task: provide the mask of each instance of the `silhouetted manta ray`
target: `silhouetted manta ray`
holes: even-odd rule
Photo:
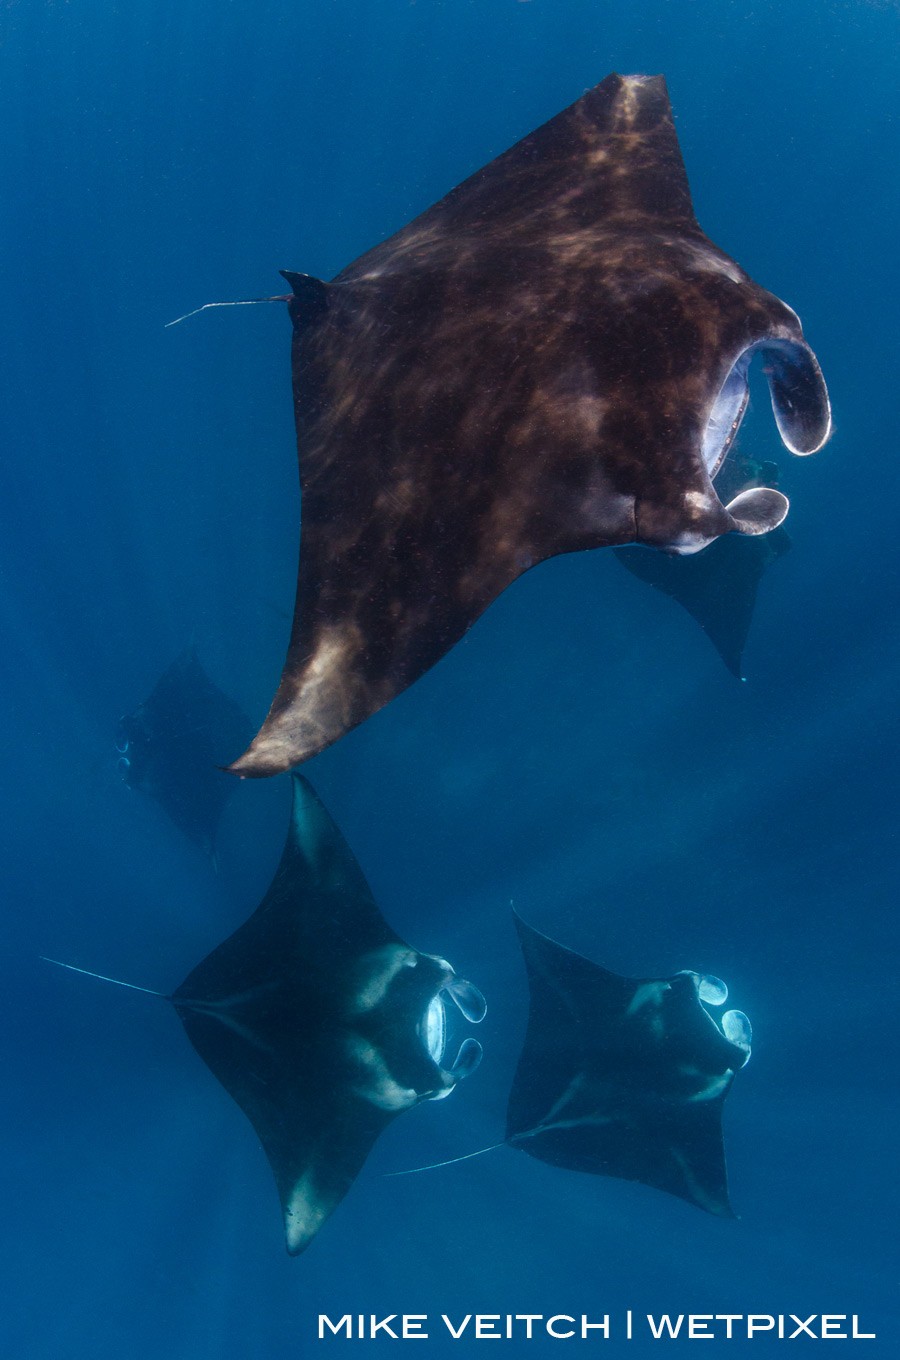
[[[615,557],[634,575],[679,602],[688,613],[699,622],[729,670],[738,678],[743,678],[742,656],[751,624],[759,584],[767,568],[790,549],[791,539],[782,525],[765,535],[752,536],[730,535],[719,538],[695,555],[679,556],[654,552],[633,545],[614,549]],[[747,458],[729,458],[715,485],[721,496],[726,471],[737,477],[739,491],[760,485],[759,474],[765,474],[773,485],[777,484],[777,468],[773,463],[757,464]]]
[[[638,1181],[680,1197],[711,1213],[730,1216],[722,1127],[722,1108],[735,1074],[749,1056],[750,1026],[742,1012],[727,1011],[720,1030],[702,1002],[721,1006],[728,992],[719,980],[687,972],[663,979],[637,979],[618,976],[540,934],[517,917],[516,923],[528,973],[530,1006],[526,1038],[509,1098],[506,1142],[542,1160],[564,1168]]]
[[[732,1009],[721,1016],[721,1030],[705,1007],[723,1005],[729,992],[719,978],[687,971],[668,978],[638,979],[614,974],[534,930],[514,915],[528,976],[530,1005],[526,1037],[509,1096],[505,1140],[442,1162],[390,1174],[408,1175],[462,1162],[506,1146],[518,1148],[541,1160],[563,1168],[638,1181],[676,1195],[711,1213],[733,1217],[728,1197],[721,1110],[736,1073],[750,1056],[751,1026],[745,1014]]]
[[[693,553],[723,533],[766,533],[784,519],[788,501],[775,490],[755,489],[722,506],[711,483],[743,414],[751,356],[763,354],[778,428],[788,448],[801,455],[818,450],[831,431],[824,379],[793,311],[759,286],[704,236],[696,222],[663,78],[613,75],[327,283],[289,272],[293,381],[302,491],[302,539],[293,630],[280,686],[259,736],[229,769],[242,775],[271,775],[313,756],[391,700],[447,652],[497,595],[525,570],[554,554],[636,541],[678,553]]]
[[[445,1098],[479,1063],[482,1048],[473,1038],[465,1039],[451,1068],[443,1065],[448,1025],[447,998],[473,1023],[483,1019],[486,1003],[473,985],[457,977],[446,960],[412,950],[387,925],[345,840],[308,783],[295,775],[291,824],[279,868],[263,901],[248,921],[204,959],[170,997],[196,1051],[252,1122],[274,1174],[283,1210],[287,1249],[293,1255],[304,1250],[353,1183],[379,1133],[399,1113],[421,1101]]]
[[[249,740],[253,730],[248,716],[208,678],[193,646],[184,651],[160,677],[149,696],[135,710],[119,719],[117,741],[119,773],[125,783],[155,798],[182,833],[214,857],[216,833],[224,809],[233,792],[234,784],[222,771],[221,764],[235,744]]]

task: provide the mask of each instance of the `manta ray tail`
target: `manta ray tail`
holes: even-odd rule
[[[170,328],[196,315],[205,310],[213,308],[248,305],[256,305],[261,303],[284,302],[290,301],[291,295],[278,295],[249,299],[210,302],[192,310],[185,314],[165,324],[163,328]]]
[[[169,999],[164,993],[104,975],[44,956],[39,956],[42,960],[68,970],[108,982],[121,987],[145,993],[165,999]]]
[[[508,1145],[508,1140],[501,1141],[469,1153],[434,1163],[414,1168],[410,1168],[384,1174],[389,1177],[405,1176],[440,1168],[474,1158]]]

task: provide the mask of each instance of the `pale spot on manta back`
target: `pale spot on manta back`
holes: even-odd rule
[[[632,126],[639,110],[638,97],[638,92],[643,82],[641,77],[624,77],[617,104],[622,121],[628,126]]]
[[[375,498],[374,509],[379,512],[387,511],[391,515],[402,516],[408,513],[416,505],[420,491],[412,476],[406,475],[382,486]]]
[[[733,1075],[732,1069],[727,1069],[724,1074],[712,1077],[704,1086],[688,1098],[689,1103],[697,1103],[709,1101],[718,1097],[727,1087],[729,1082]]]
[[[423,956],[438,965],[446,977],[447,980],[455,976],[455,971],[450,963],[441,956],[434,954],[427,954]]]
[[[403,1087],[391,1074],[382,1056],[369,1041],[356,1034],[347,1037],[347,1052],[361,1069],[361,1080],[357,1082],[354,1088],[356,1095],[378,1108],[386,1111],[397,1112],[409,1108],[417,1103],[419,1098],[415,1089]]]
[[[570,422],[579,428],[583,435],[590,439],[598,439],[604,416],[608,408],[608,403],[598,396],[592,393],[585,393],[570,401],[568,414]]]
[[[715,249],[711,250],[708,243],[699,244],[678,237],[672,244],[690,259],[698,271],[723,276],[738,284],[747,282],[747,276],[738,265]]]
[[[645,982],[637,987],[626,1011],[626,1016],[631,1017],[646,1006],[660,1007],[665,993],[670,990],[670,984],[666,982],[653,982]]]
[[[352,998],[351,1013],[357,1015],[366,1013],[376,1008],[385,998],[392,981],[402,969],[416,966],[417,958],[414,950],[398,945],[388,945],[365,956],[359,961],[359,969],[365,975],[366,981]]]
[[[692,490],[685,493],[683,503],[689,519],[693,520],[701,518],[714,508],[717,503],[716,498],[703,491]]]
[[[586,531],[594,531],[600,534],[608,533],[611,537],[615,534],[615,541],[621,541],[617,526],[628,523],[634,525],[634,497],[617,493],[598,472],[592,482],[586,489],[578,507],[578,525]],[[636,537],[636,530],[631,528],[630,538]]]

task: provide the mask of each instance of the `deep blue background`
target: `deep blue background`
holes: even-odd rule
[[[896,1355],[896,946],[897,446],[898,8],[859,0],[244,0],[7,0],[0,9],[0,362],[2,366],[0,767],[3,783],[3,1111],[0,1347],[4,1356],[104,1360],[285,1360],[311,1352],[317,1312],[695,1311],[857,1312],[878,1337],[865,1354]],[[700,222],[713,239],[799,312],[833,392],[836,437],[816,459],[783,463],[794,549],[765,579],[747,659],[749,683],[735,684],[690,620],[599,553],[551,562],[517,582],[445,661],[393,705],[306,768],[359,856],[390,922],[420,949],[443,952],[490,997],[483,1068],[453,1100],[406,1115],[383,1138],[351,1195],[303,1259],[286,1259],[273,1185],[252,1131],[197,1059],[166,1006],[40,965],[45,953],[167,991],[256,905],[276,861],[287,817],[287,780],[241,785],[229,812],[219,875],[115,775],[112,728],[193,636],[213,677],[261,721],[281,667],[293,595],[298,513],[285,314],[276,306],[215,311],[171,331],[162,324],[204,301],[280,291],[279,266],[328,276],[611,71],[666,73]],[[642,1187],[566,1174],[508,1150],[427,1175],[388,1181],[381,1172],[454,1155],[498,1138],[525,1015],[525,986],[509,916],[510,900],[531,922],[614,969],[648,975],[692,967],[723,974],[756,1026],[755,1053],[726,1107],[732,1193],[741,1221],[724,1223]],[[764,457],[779,450],[765,392],[757,393],[742,446]],[[432,1340],[428,1354],[469,1353],[472,1344]]]

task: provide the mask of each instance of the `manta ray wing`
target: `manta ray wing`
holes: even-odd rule
[[[830,413],[822,375],[791,309],[761,288],[704,236],[696,222],[663,78],[614,75],[448,194],[442,201],[327,283],[291,273],[292,365],[302,493],[302,537],[294,624],[282,680],[262,730],[231,770],[251,777],[276,773],[316,754],[395,697],[448,651],[499,593],[529,567],[557,553],[635,541],[687,554],[728,532],[763,533],[784,519],[788,502],[776,491],[759,487],[724,506],[711,483],[745,410],[749,359],[762,353],[781,435],[793,452],[811,453],[829,437]]]
[[[759,584],[767,568],[790,549],[790,538],[782,526],[766,535],[757,537],[729,536],[717,539],[698,554],[686,557],[669,556],[630,546],[616,549],[615,556],[631,573],[677,601],[700,624],[730,672],[739,679],[743,677],[743,653],[751,625]]]

